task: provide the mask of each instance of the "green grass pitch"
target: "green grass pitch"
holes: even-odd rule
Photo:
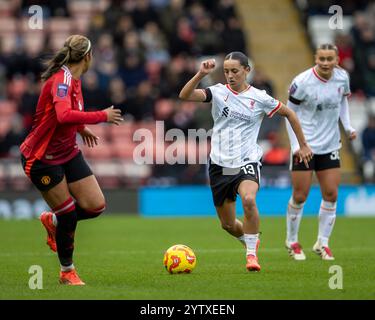
[[[285,218],[261,217],[261,241],[259,256],[262,270],[259,274],[246,272],[244,250],[239,242],[220,229],[218,218],[145,218],[114,215],[80,222],[76,234],[75,264],[81,277],[86,283],[86,287],[71,287],[58,285],[58,260],[45,244],[45,231],[38,220],[28,221],[0,221],[0,299],[191,299],[195,300],[218,299],[375,299],[375,218],[338,218],[330,244],[336,258],[334,262],[322,261],[310,250],[316,238],[318,224],[316,217],[305,217],[301,222],[300,239],[307,256],[307,261],[292,261],[284,247],[285,231]],[[197,266],[192,274],[169,275],[162,265],[163,253],[170,246],[178,243],[189,245],[197,254]],[[30,275],[28,271],[31,265],[40,265],[43,269],[43,290],[31,290],[28,285]],[[341,266],[343,273],[343,289],[330,290],[328,283],[333,274],[328,272],[331,265]]]

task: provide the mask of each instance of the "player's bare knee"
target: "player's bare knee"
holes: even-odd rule
[[[100,199],[96,200],[98,201],[92,201],[88,202],[80,203],[80,207],[87,212],[94,213],[98,215],[105,211],[106,207],[106,203],[105,201],[99,201]],[[102,199],[104,200],[104,198]]]
[[[105,207],[106,203],[104,196],[100,196],[93,198],[82,201],[79,201],[81,208],[85,210],[90,211],[96,210],[99,208]]]
[[[303,192],[297,192],[293,194],[293,199],[296,204],[300,204],[305,203],[307,198],[307,194],[306,194]]]
[[[221,221],[221,225],[222,229],[223,229],[228,232],[232,231],[233,229],[234,231],[235,225],[235,221],[231,222],[225,221]]]
[[[255,196],[251,194],[245,194],[242,201],[245,209],[252,210],[255,206],[256,208],[256,203]]]
[[[332,190],[332,191],[325,192],[323,196],[323,199],[326,201],[332,202],[336,202],[337,201],[338,193],[336,190]]]

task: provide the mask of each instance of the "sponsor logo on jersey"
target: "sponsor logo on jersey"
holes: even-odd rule
[[[227,107],[225,107],[222,112],[222,116],[228,117],[229,113],[229,108]]]
[[[249,121],[253,120],[251,115],[248,115],[238,112],[232,110],[229,116],[230,117],[234,119]]]
[[[58,84],[57,91],[57,95],[58,97],[63,98],[67,95],[68,89],[68,85],[66,84]]]
[[[338,108],[339,106],[336,104],[319,104],[317,105],[317,109],[318,111],[327,110],[333,110]]]

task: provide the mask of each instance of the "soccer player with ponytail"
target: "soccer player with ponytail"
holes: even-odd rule
[[[290,87],[289,94],[288,107],[297,114],[308,143],[311,147],[314,155],[307,168],[298,162],[298,153],[299,147],[295,135],[287,122],[287,126],[292,152],[290,165],[293,191],[287,207],[287,232],[286,247],[291,257],[295,260],[305,260],[306,258],[298,239],[299,227],[305,202],[308,196],[314,171],[318,180],[322,196],[319,213],[319,225],[317,241],[313,246],[313,251],[324,260],[335,260],[329,245],[329,239],[333,230],[335,221],[338,192],[340,180],[340,158],[339,151],[341,144],[339,125],[340,119],[348,139],[352,140],[356,138],[356,131],[351,126],[347,99],[350,94],[349,76],[345,70],[338,66],[338,52],[337,47],[331,44],[322,44],[317,48],[315,56],[315,65],[296,76]]]
[[[296,155],[301,166],[306,165],[312,157],[312,152],[307,144],[297,117],[294,112],[265,92],[249,85],[246,80],[250,70],[247,56],[241,52],[232,52],[226,56],[222,65],[227,84],[219,83],[204,89],[197,88],[202,79],[212,72],[216,66],[215,60],[211,59],[203,61],[198,72],[185,85],[178,96],[182,99],[190,101],[211,103],[214,124],[211,142],[211,150],[209,164],[209,171],[210,183],[214,204],[223,229],[243,243],[246,248],[246,270],[251,271],[260,271],[261,269],[258,259],[259,235],[259,226],[260,220],[256,200],[256,196],[260,186],[260,178],[261,160],[263,152],[257,141],[259,130],[264,117],[271,117],[277,114],[286,118],[291,125],[296,136],[299,149]],[[238,193],[240,195],[244,212],[243,222],[236,218],[236,198]]]
[[[40,192],[52,211],[42,213],[40,219],[47,232],[47,243],[52,250],[57,252],[61,267],[60,278],[60,283],[71,285],[85,285],[76,272],[73,263],[74,235],[78,221],[98,217],[105,209],[105,199],[96,179],[82,155],[76,143],[76,137],[77,131],[81,136],[85,145],[92,147],[98,144],[98,137],[84,124],[96,124],[102,122],[109,122],[117,125],[122,121],[121,110],[111,107],[101,111],[89,112],[84,112],[84,104],[82,94],[80,77],[89,69],[92,59],[92,47],[89,39],[80,35],[72,35],[66,39],[64,45],[48,63],[47,69],[42,75],[43,84],[33,121],[32,130],[20,147],[22,164],[26,174]]]

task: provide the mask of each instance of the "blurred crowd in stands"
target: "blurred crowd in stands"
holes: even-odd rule
[[[87,35],[93,42],[93,66],[83,77],[82,82],[85,110],[97,110],[113,105],[121,109],[127,122],[122,128],[106,129],[95,127],[94,131],[103,135],[101,146],[96,150],[85,150],[88,158],[101,159],[121,158],[125,160],[131,159],[134,146],[131,136],[137,126],[151,128],[157,119],[164,121],[165,129],[177,128],[186,133],[188,129],[211,129],[210,107],[206,104],[197,104],[179,101],[178,94],[182,87],[197,71],[201,59],[215,55],[220,62],[227,53],[236,50],[251,56],[246,44],[241,21],[237,15],[234,0],[207,0],[203,1],[175,0],[120,0],[74,1],[64,0],[50,1],[12,0],[6,5],[0,1],[0,116],[0,158],[18,158],[18,146],[30,129],[41,85],[39,78],[45,61],[61,46],[68,35],[78,33]],[[168,165],[155,165],[149,181],[156,184],[160,181],[167,184],[180,183],[206,183],[206,166],[188,165],[177,169]],[[30,16],[28,10],[35,2],[43,8],[43,30],[30,30],[28,23]],[[253,74],[252,84],[273,94],[272,82],[260,71]],[[225,80],[219,70],[206,85]],[[265,139],[270,129],[262,134]]]
[[[186,133],[188,129],[210,129],[212,125],[210,105],[185,102],[178,100],[178,94],[185,82],[195,74],[202,58],[215,56],[219,62],[230,51],[242,51],[251,58],[251,48],[246,44],[242,21],[236,11],[235,0],[56,0],[52,1],[13,0],[0,2],[0,159],[18,158],[18,146],[30,129],[41,85],[39,81],[44,62],[61,46],[68,35],[76,33],[87,35],[93,42],[93,66],[82,78],[83,93],[86,111],[102,109],[113,105],[122,109],[126,122],[121,128],[111,128],[105,125],[93,127],[103,137],[101,145],[97,151],[84,149],[88,159],[115,160],[131,161],[134,147],[132,136],[134,128],[145,127],[151,128],[157,120],[164,120],[165,129],[178,128]],[[357,11],[367,7],[367,1],[355,1],[357,5],[345,8],[346,13],[353,14],[355,21],[351,34],[338,35],[336,40],[340,51],[341,65],[351,73],[353,93],[365,96],[375,96],[375,57],[374,18],[375,10]],[[169,165],[154,165],[142,183],[148,184],[205,183],[207,179],[206,166],[188,165],[177,168]],[[281,147],[278,123],[262,127],[260,138],[267,145],[264,164],[287,167],[289,151]],[[251,74],[251,84],[276,96],[271,80],[260,69]],[[36,3],[43,8],[43,30],[31,30],[28,21],[32,15],[28,9]],[[222,71],[220,67],[202,86],[224,81]],[[305,1],[308,5],[305,14],[319,13],[321,1]],[[373,126],[369,144],[373,148]]]
[[[375,96],[375,5],[374,1],[368,0],[343,0],[339,1],[333,0],[295,0],[298,6],[303,12],[303,19],[306,25],[309,17],[316,15],[332,15],[339,12],[335,9],[329,13],[330,6],[340,6],[344,15],[352,16],[352,27],[349,33],[341,32],[337,30],[335,42],[339,50],[340,65],[350,73],[351,79],[351,88],[353,92],[358,95],[363,95],[367,97],[371,97]]]

